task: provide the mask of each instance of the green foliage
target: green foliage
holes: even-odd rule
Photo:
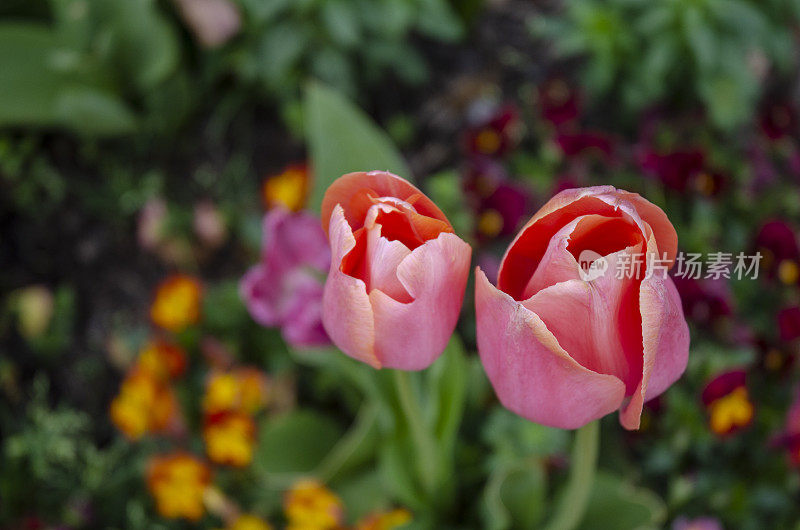
[[[589,91],[598,96],[610,95],[620,99],[629,113],[633,113],[652,103],[669,100],[688,105],[698,101],[705,106],[713,123],[723,129],[729,130],[749,118],[760,94],[761,79],[771,64],[784,71],[791,62],[794,48],[788,20],[799,21],[796,3],[779,1],[766,3],[746,0],[671,0],[660,2],[637,0],[581,0],[568,3],[563,16],[533,22],[534,30],[554,40],[557,51],[566,56],[579,55],[585,57],[584,82]]]
[[[285,100],[298,97],[300,87],[311,78],[317,79],[351,96],[357,95],[361,87],[376,84],[390,72],[406,83],[419,83],[427,78],[427,66],[416,50],[408,44],[408,37],[415,32],[440,41],[451,42],[463,37],[463,25],[446,0],[306,0],[300,1],[270,0],[242,0],[247,22],[245,34],[246,44],[235,51],[235,69],[243,78],[252,80],[280,99]]]
[[[410,171],[384,132],[377,128],[366,114],[335,91],[318,83],[311,83],[307,89],[305,103],[307,141],[309,146],[314,176],[314,183],[308,208],[318,212],[324,195],[329,184],[342,175],[353,171],[388,170],[411,180]]]

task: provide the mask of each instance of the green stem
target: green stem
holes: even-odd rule
[[[417,397],[412,388],[408,372],[400,370],[394,370],[394,379],[398,394],[399,400],[409,427],[410,433],[416,449],[417,456],[416,461],[418,474],[424,488],[429,495],[434,493],[436,486],[438,463],[436,452],[436,442],[430,431],[426,426],[421,406]]]
[[[571,470],[567,485],[554,514],[545,530],[572,530],[582,521],[588,503],[595,477],[599,445],[599,421],[594,421],[579,429],[575,435],[571,461]]]

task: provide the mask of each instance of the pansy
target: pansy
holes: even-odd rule
[[[294,484],[284,497],[284,511],[287,521],[287,530],[300,530],[312,528],[316,530],[334,530],[342,527],[344,520],[344,509],[341,500],[332,492],[318,481],[311,479],[301,479]]]
[[[474,156],[501,157],[516,145],[519,139],[520,125],[518,111],[514,105],[508,104],[501,107],[491,114],[482,118],[465,132],[464,142],[467,153]]]
[[[201,312],[202,290],[200,282],[194,277],[181,274],[176,274],[168,278],[159,284],[156,291],[155,298],[151,306],[150,315],[153,323],[160,327],[173,332],[179,332],[199,321]]]
[[[310,189],[311,176],[308,166],[303,163],[289,165],[281,172],[266,179],[262,187],[262,195],[264,203],[267,208],[282,207],[295,212],[300,211],[305,205]]]
[[[761,255],[761,266],[769,278],[775,278],[787,285],[795,284],[800,278],[800,251],[796,233],[793,227],[784,221],[776,219],[769,221],[762,225],[755,239],[755,248]]]
[[[726,436],[741,431],[750,425],[755,415],[755,408],[750,398],[746,382],[746,372],[742,370],[732,370],[718,375],[708,382],[702,393],[702,401],[707,411],[711,430],[717,435]]]

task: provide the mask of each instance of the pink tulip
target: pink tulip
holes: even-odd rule
[[[459,315],[468,274],[471,252],[469,245],[455,235],[446,217],[432,201],[404,179],[383,171],[349,173],[335,181],[326,192],[322,205],[323,227],[329,236],[332,260],[323,298],[323,324],[333,342],[345,353],[376,368],[386,367],[407,370],[420,370],[430,365],[443,351],[454,329]]]
[[[627,429],[638,429],[643,403],[665,391],[684,371],[688,358],[689,335],[678,292],[664,269],[673,263],[677,248],[677,234],[663,211],[638,195],[606,186],[564,190],[549,201],[520,231],[501,261],[497,287],[492,285],[478,268],[476,282],[477,338],[481,360],[501,402],[512,411],[535,422],[560,428],[576,428],[620,408],[620,423]],[[589,250],[597,258],[586,274],[578,267]],[[630,265],[638,259],[646,260],[638,272]],[[663,269],[653,267],[649,275],[647,265],[663,265]]]

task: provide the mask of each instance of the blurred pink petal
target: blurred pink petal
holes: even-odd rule
[[[218,47],[229,40],[238,33],[241,26],[241,17],[236,4],[229,0],[175,0],[181,14],[187,25],[201,45],[210,48]]]
[[[281,327],[286,341],[296,347],[307,347],[329,344],[321,322],[321,313],[323,289],[322,278],[330,263],[330,251],[324,234],[316,218],[304,212],[293,213],[283,209],[273,209],[265,216],[264,223],[262,262],[254,266],[245,274],[240,283],[240,293],[253,319],[261,325]]]

